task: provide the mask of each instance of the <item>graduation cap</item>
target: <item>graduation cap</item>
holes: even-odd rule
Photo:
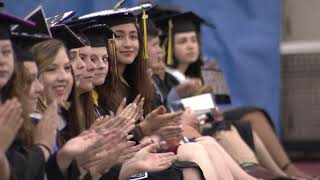
[[[89,40],[85,34],[82,31],[86,28],[94,25],[99,23],[97,21],[93,19],[89,20],[88,19],[84,20],[76,19],[71,21],[66,23],[66,24],[76,35],[81,42],[86,46],[91,46],[91,44]]]
[[[194,13],[190,11],[174,15],[167,16],[156,22],[158,26],[162,29],[163,32],[167,32],[168,39],[167,44],[168,42],[167,51],[167,64],[171,65],[173,63],[172,58],[173,37],[174,33],[186,32],[195,31],[199,33],[200,33],[201,25],[203,24],[209,26],[207,27],[215,28],[213,24],[205,20]]]
[[[15,42],[12,43],[12,44],[15,56],[17,57],[14,59],[20,62],[33,62],[34,60],[32,56],[32,54],[29,49],[25,49],[19,46],[19,43]]]
[[[92,47],[105,47],[106,45],[107,39],[112,39],[114,35],[114,33],[107,25],[103,24],[95,24],[82,29],[82,31],[89,40]]]
[[[160,28],[164,30],[168,30],[170,25],[169,21],[171,21],[172,25],[172,31],[173,33],[182,32],[195,31],[200,32],[200,28],[202,24],[212,28],[215,28],[215,26],[211,23],[192,12],[190,11],[187,12],[165,16],[161,19],[157,19],[156,23]]]
[[[32,28],[28,28],[24,26],[16,26],[11,29],[12,33],[10,33],[14,36],[18,36],[22,38],[31,38],[35,40],[35,41],[40,40],[51,39],[52,37],[51,32],[48,25],[46,21],[46,19],[42,6],[39,6],[27,16],[26,15],[25,20],[36,22],[36,26]]]
[[[123,11],[123,8],[120,12],[120,10],[111,10],[101,11],[93,13],[78,17],[79,20],[86,21],[91,20],[95,20],[102,24],[104,24],[110,27],[122,24],[133,23],[131,22],[136,23],[136,16],[129,11]]]
[[[79,48],[85,46],[85,45],[80,39],[69,27],[64,24],[60,24],[52,27],[50,29],[52,33],[53,38],[58,39],[59,39],[64,42],[64,43],[67,48],[68,49],[72,49]]]
[[[176,4],[168,3],[160,3],[153,1],[148,0],[146,1],[142,1],[142,3],[148,3],[152,4],[152,8],[148,10],[148,15],[150,20],[151,19],[154,21],[156,21],[164,17],[176,15],[182,12],[182,10],[180,6]]]
[[[70,11],[66,12],[62,14],[57,15],[47,18],[46,20],[49,26],[50,27],[54,26],[58,24],[60,24],[65,21],[71,18],[75,15],[75,12],[73,11]]]
[[[33,11],[28,15],[24,18],[27,20],[31,20],[36,23],[36,26],[31,28],[27,28],[23,26],[19,25],[12,28],[11,37],[10,37],[13,42],[14,46],[15,53],[18,61],[32,61],[32,56],[30,52],[31,47],[35,44],[45,40],[51,39],[52,38],[51,33],[46,22],[45,17],[43,10],[41,6],[39,6]]]
[[[113,26],[109,24],[119,25],[117,24],[123,24],[127,22],[131,19],[131,20],[134,19],[135,15],[140,14],[142,13],[140,12],[146,11],[151,8],[152,8],[152,5],[149,3],[145,3],[147,4],[143,4],[129,8],[122,8],[109,10],[105,10],[92,13],[88,14],[78,17],[78,19],[95,19],[97,20],[101,18],[115,17],[116,18],[111,18],[107,20],[113,21],[109,23],[103,22],[104,23],[110,27],[112,27]]]
[[[25,20],[13,15],[7,13],[1,12],[0,13],[0,39],[10,39],[10,27],[13,25],[17,25],[17,24],[22,26],[31,27],[35,26],[35,24],[34,22]]]
[[[92,13],[88,14],[78,17],[78,19],[84,20],[85,19],[94,19],[98,21],[103,24],[105,24],[110,27],[122,24],[125,24],[133,22],[137,22],[136,15],[140,14],[152,8],[152,4],[148,3],[144,4],[143,4],[129,8],[122,8],[109,10],[105,10]]]
[[[148,36],[155,37],[160,35],[160,31],[156,26],[154,22],[150,19],[148,19],[147,22],[147,32]]]

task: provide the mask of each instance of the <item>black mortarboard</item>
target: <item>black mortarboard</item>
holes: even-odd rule
[[[105,47],[106,45],[107,39],[112,39],[114,34],[114,33],[109,27],[104,24],[96,24],[87,27],[82,30],[82,31],[89,40],[92,47]]]
[[[142,3],[151,3],[152,5],[152,7],[148,12],[149,19],[152,19],[154,22],[164,17],[176,15],[182,12],[182,10],[180,6],[176,4],[168,3],[159,3],[152,1],[148,0],[146,1],[142,1]]]
[[[136,23],[137,21],[136,16],[135,16],[132,14],[118,14],[116,15],[106,16],[99,19],[102,23],[104,23],[110,27],[112,27],[118,25],[130,23]]]
[[[203,24],[208,26],[214,28],[214,25],[211,23],[205,20],[194,13],[190,11],[188,12],[186,12],[173,15],[169,15],[160,19],[156,22],[159,27],[164,31],[168,31],[169,27],[169,21],[172,21],[172,33],[182,32],[195,31],[200,32],[200,26]]]
[[[73,17],[75,13],[74,11],[69,11],[67,12],[66,12],[62,14],[57,15],[47,18],[46,20],[49,26],[50,27],[54,26],[58,24],[60,24],[65,21]]]
[[[17,60],[22,61],[28,61],[32,60],[30,52],[30,48],[35,44],[42,41],[47,40],[52,38],[51,33],[48,28],[43,10],[41,6],[39,6],[27,16],[24,18],[27,20],[31,20],[36,23],[36,26],[31,28],[27,28],[23,26],[19,25],[12,28],[10,39],[14,42],[14,47],[17,58]]]
[[[1,12],[0,13],[0,39],[9,39],[10,37],[10,28],[12,25],[16,25],[18,24],[22,26],[30,27],[35,26],[35,23],[31,22],[33,21],[28,21],[20,18],[16,16],[7,13]]]
[[[30,61],[33,62],[34,60],[32,56],[32,53],[28,50],[21,47],[17,44],[16,43],[12,43],[13,48],[15,56],[16,56],[16,60],[22,62]]]
[[[42,6],[39,6],[27,16],[26,15],[25,19],[31,21],[36,22],[36,26],[32,28],[28,28],[24,26],[16,26],[12,28],[12,33],[13,35],[30,36],[34,38],[34,37],[38,37],[40,39],[51,39],[52,37],[51,32],[47,23],[46,19]]]
[[[148,36],[149,36],[153,37],[158,36],[160,35],[160,31],[159,30],[156,26],[154,22],[150,19],[148,19],[146,23],[147,23],[147,32]]]
[[[66,23],[67,26],[75,33],[82,43],[86,46],[91,46],[91,44],[89,40],[85,34],[82,31],[86,28],[93,25],[98,24],[96,20],[90,19],[92,20],[84,20],[76,19]]]
[[[54,26],[50,28],[50,29],[52,33],[53,38],[58,39],[59,39],[64,42],[64,43],[68,50],[69,49],[79,48],[85,46],[85,45],[79,38],[69,27],[64,24],[61,24]]]
[[[111,27],[117,25],[129,23],[134,22],[136,22],[136,16],[134,15],[141,14],[142,11],[146,11],[152,7],[152,5],[150,4],[143,4],[141,5],[129,8],[122,8],[114,10],[106,10],[92,13],[84,15],[79,17],[79,19],[94,19],[98,21],[103,24],[105,24],[109,27]]]

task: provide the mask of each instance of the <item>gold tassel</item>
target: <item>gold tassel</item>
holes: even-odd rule
[[[116,51],[116,47],[115,40],[116,42],[115,38],[115,34],[114,33],[111,41],[112,47],[112,51],[113,55],[112,56],[114,57],[112,57],[114,61],[114,67],[116,78],[118,77],[117,61]]]
[[[173,23],[171,19],[168,22],[168,42],[167,57],[167,63],[168,65],[172,65],[173,64],[172,57],[172,37],[173,39],[172,35],[173,37],[172,33]]]
[[[144,34],[143,41],[144,49],[143,54],[143,58],[144,60],[148,60],[149,59],[148,50],[148,41],[147,36],[148,38],[147,31],[147,22],[146,22],[148,18],[148,16],[144,10],[142,15],[143,31],[143,36]]]
[[[165,53],[166,51],[166,45],[168,41],[168,40],[167,36],[163,41],[161,47],[161,48]]]

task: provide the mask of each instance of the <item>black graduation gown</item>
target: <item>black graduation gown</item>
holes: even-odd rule
[[[179,82],[174,76],[169,73],[166,72],[165,75],[165,77],[163,81],[165,86],[166,86],[165,88],[167,89],[167,93],[169,93],[171,89],[179,84]]]
[[[58,180],[56,179],[63,180],[79,180],[80,175],[80,171],[77,164],[75,160],[73,160],[67,169],[67,172],[66,177],[64,176],[62,172],[61,172],[56,160],[56,155],[58,154],[54,153],[56,154],[51,155],[47,163],[46,164],[46,169],[47,179],[50,180]]]
[[[265,115],[266,119],[267,118],[270,125],[274,130],[274,125],[269,114],[263,109],[258,107],[252,106],[241,106],[243,107],[236,108],[229,110],[225,111],[223,114],[226,119],[231,120],[239,120],[245,115],[249,113],[256,112],[260,112]]]
[[[56,159],[57,155],[57,152],[50,156],[46,164],[46,169],[47,179],[50,180],[78,180],[80,176],[80,171],[78,166],[75,160],[73,160],[67,169],[66,176],[62,173],[59,167]],[[70,131],[68,130],[70,126],[68,121],[66,121],[67,123],[66,127],[62,130],[57,132],[57,144],[60,146],[62,146],[65,142],[74,137]],[[62,117],[65,117],[64,113],[63,115],[62,113]]]
[[[45,167],[45,158],[43,153],[40,148],[34,145],[30,146],[25,146],[21,140],[20,139],[16,139],[9,149],[6,154],[8,161],[10,165],[10,179],[13,180],[42,180],[44,179]]]

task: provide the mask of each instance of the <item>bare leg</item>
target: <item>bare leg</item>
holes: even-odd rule
[[[182,172],[183,174],[183,179],[186,180],[201,180],[201,177],[197,169],[191,168],[185,168],[185,170],[184,168]]]
[[[231,172],[234,179],[239,180],[251,180],[255,179],[255,178],[249,175],[243,170],[241,168],[231,157],[219,144],[216,140],[211,137],[199,137],[201,138],[197,138],[197,142],[202,144],[207,149],[210,154],[211,150],[210,152],[211,149],[216,149],[219,151],[220,155],[224,160],[224,161],[228,166]],[[214,156],[213,158],[215,158]]]
[[[225,161],[225,160],[221,155],[219,151],[215,148],[210,148],[210,149],[201,143],[198,144],[200,144],[205,148],[209,156],[209,157],[214,164],[216,168],[218,171],[219,180],[226,179],[224,180],[229,180],[234,179],[231,171],[229,166],[228,165]]]
[[[272,171],[272,172],[281,176],[287,176],[279,167],[272,158],[265,146],[258,135],[253,131],[254,141],[256,155],[258,159],[260,165]]]
[[[214,137],[227,153],[240,165],[243,163],[245,163],[249,162],[258,164],[258,161],[254,153],[244,141],[243,141],[235,127],[232,126],[230,130],[219,131]]]
[[[197,163],[200,167],[203,172],[204,175],[207,180],[217,180],[218,178],[216,167],[212,164],[210,159],[204,148],[200,145],[196,143],[188,143],[179,146],[177,154],[178,154],[178,159],[182,161],[191,161]]]
[[[262,113],[257,111],[258,112],[248,113],[240,119],[248,121],[251,123],[252,127],[256,132],[259,136],[272,157],[280,168],[282,168],[287,164],[291,161],[290,160],[286,153],[275,134],[273,130],[268,121],[267,117]],[[309,176],[297,168],[292,164],[291,163],[285,171],[288,175],[302,177],[309,177]]]

